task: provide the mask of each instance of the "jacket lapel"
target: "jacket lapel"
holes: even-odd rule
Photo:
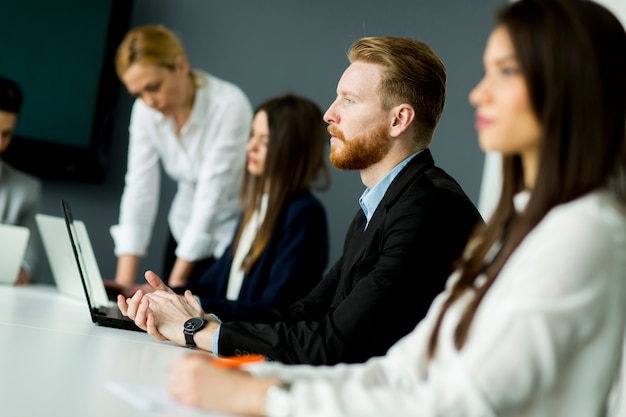
[[[385,219],[388,209],[403,195],[404,191],[423,170],[434,165],[434,161],[428,148],[417,155],[400,171],[389,187],[373,215],[367,229],[365,229],[366,220],[365,216],[361,210],[358,211],[351,224],[348,230],[344,246],[343,265],[353,267],[359,264],[365,252],[371,245],[377,243],[382,245],[382,240],[377,236],[380,228]]]
[[[373,232],[379,228],[381,223],[385,217],[389,207],[393,205],[403,195],[404,191],[419,173],[426,168],[434,166],[434,161],[429,149],[425,149],[413,158],[398,174],[390,185],[373,215],[366,231],[366,237],[369,230]]]

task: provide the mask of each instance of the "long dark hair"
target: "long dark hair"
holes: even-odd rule
[[[237,234],[232,252],[236,251],[242,231],[250,219],[255,210],[259,209],[263,194],[268,193],[268,204],[265,217],[262,222],[243,265],[244,272],[248,273],[267,245],[283,206],[300,190],[312,188],[319,190],[327,188],[330,183],[330,171],[325,162],[325,145],[328,141],[321,109],[311,100],[291,94],[287,94],[267,100],[255,109],[255,115],[260,111],[264,111],[268,117],[269,139],[264,169],[262,176],[253,176],[245,170],[243,184],[240,195],[243,212],[243,220]],[[265,185],[269,183],[269,193]]]
[[[506,29],[512,41],[529,93],[531,104],[542,127],[542,147],[536,183],[524,213],[516,214],[513,204],[513,196],[524,189],[522,164],[519,156],[503,156],[503,181],[501,197],[494,213],[485,226],[474,234],[459,267],[460,275],[442,309],[429,345],[430,356],[434,354],[442,318],[449,306],[474,284],[476,278],[484,272],[487,281],[476,290],[475,296],[463,315],[454,335],[455,346],[460,349],[466,341],[478,306],[512,253],[526,236],[553,207],[573,200],[595,189],[610,186],[624,202],[624,166],[626,159],[626,35],[619,21],[605,8],[589,0],[518,0],[502,8],[496,16],[496,26]],[[503,243],[501,250],[493,261],[485,265],[487,253],[497,241]]]

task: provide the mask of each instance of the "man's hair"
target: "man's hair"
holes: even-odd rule
[[[0,110],[13,113],[19,113],[22,104],[23,98],[22,92],[18,84],[15,82],[0,75]]]
[[[429,145],[444,108],[446,95],[446,71],[445,66],[433,50],[424,43],[414,39],[386,36],[388,37],[366,37],[355,42],[351,47],[348,54],[350,62],[360,61],[380,65],[382,69],[381,77],[378,87],[382,108],[387,110],[399,104],[405,103],[411,105],[415,112],[415,119],[414,128],[417,142],[425,146]]]

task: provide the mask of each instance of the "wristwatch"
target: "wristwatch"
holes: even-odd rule
[[[197,347],[193,337],[195,333],[204,328],[207,323],[202,317],[198,317],[188,319],[185,323],[183,331],[186,343],[186,347],[193,348]]]

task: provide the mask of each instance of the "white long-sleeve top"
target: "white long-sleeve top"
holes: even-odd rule
[[[226,293],[226,299],[231,300],[237,300],[244,280],[245,272],[242,267],[244,259],[249,253],[255,238],[266,215],[269,199],[269,194],[263,194],[261,200],[259,209],[255,210],[252,214],[246,225],[243,227],[231,265],[228,283]],[[216,348],[213,352],[217,352]]]
[[[393,346],[385,357],[374,358],[364,364],[329,367],[287,366],[272,363],[250,367],[251,372],[260,375],[272,375],[293,383],[289,396],[292,416],[408,416],[481,417],[485,416],[588,417],[604,416],[608,395],[619,367],[626,317],[626,217],[610,193],[598,191],[553,209],[525,239],[511,256],[477,310],[467,342],[459,352],[453,345],[453,333],[468,302],[474,295],[472,290],[452,305],[442,323],[436,355],[430,360],[427,355],[427,346],[436,320],[456,274],[451,277],[445,292],[435,299],[427,316],[412,332]]]
[[[210,256],[219,257],[230,241],[239,214],[238,195],[245,161],[246,147],[252,120],[252,109],[248,99],[240,89],[233,84],[201,71],[195,70],[194,74],[200,86],[197,90],[190,118],[177,136],[174,120],[147,106],[140,98],[135,101],[132,109],[129,130],[128,164],[120,207],[119,224],[112,226],[111,231],[115,244],[115,255],[128,254],[144,256],[150,240],[159,202],[160,182],[160,161],[165,172],[177,182],[177,191],[170,206],[168,221],[172,233],[178,244],[176,255],[191,262]]]

